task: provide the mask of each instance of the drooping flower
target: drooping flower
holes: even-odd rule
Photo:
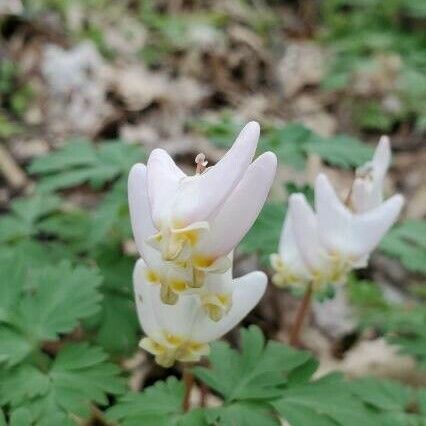
[[[351,208],[357,213],[362,213],[380,205],[383,201],[383,190],[385,177],[391,162],[391,151],[389,138],[386,136],[382,136],[379,141],[372,159],[356,170],[356,177],[351,190],[349,203]]]
[[[179,294],[195,288],[202,288],[208,273],[222,274],[232,266],[229,255],[252,225],[264,203],[275,175],[276,165],[276,156],[269,152],[262,155],[250,164],[254,155],[259,134],[259,125],[253,122],[245,127],[228,153],[215,166],[202,170],[205,165],[203,158],[201,170],[193,176],[188,176],[183,173],[164,150],[157,149],[152,152],[146,167],[142,164],[135,165],[129,175],[129,202],[132,225],[137,246],[141,255],[162,284],[162,300],[166,303],[172,304],[177,302]]]
[[[341,284],[345,282],[348,274],[353,269],[365,267],[370,254],[377,246],[383,237],[396,220],[402,208],[404,201],[402,195],[395,195],[377,206],[362,213],[353,213],[338,197],[329,181],[325,175],[319,175],[316,180],[315,187],[315,212],[309,204],[303,194],[294,194],[290,197],[288,215],[286,219],[280,243],[279,254],[272,257],[272,264],[276,272],[273,281],[279,285],[301,285],[305,286],[310,283],[317,290],[329,284]]]
[[[223,288],[229,290],[235,300],[226,316],[217,322],[213,321],[206,315],[202,300],[198,296],[189,294],[179,299],[179,302],[173,305],[163,304],[160,298],[160,287],[153,284],[147,280],[150,270],[142,259],[139,259],[136,264],[133,278],[137,310],[140,323],[146,335],[140,342],[140,346],[155,356],[156,362],[165,367],[171,367],[175,361],[188,362],[198,361],[203,356],[209,353],[209,342],[217,339],[224,335],[248,314],[258,302],[264,293],[266,288],[267,276],[262,272],[256,271],[234,280],[230,279],[222,284]]]

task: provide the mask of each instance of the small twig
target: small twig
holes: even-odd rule
[[[0,143],[0,171],[13,189],[16,190],[22,189],[27,183],[28,180],[26,175],[5,147]]]
[[[289,342],[291,346],[296,347],[300,347],[299,336],[306,314],[308,313],[312,294],[313,292],[313,287],[312,283],[309,283],[301,303],[298,310],[295,321],[291,329],[290,334]]]
[[[194,382],[194,377],[190,369],[186,367],[184,367],[183,374],[183,379],[185,387],[185,393],[182,407],[184,412],[188,411],[190,407],[190,396]]]

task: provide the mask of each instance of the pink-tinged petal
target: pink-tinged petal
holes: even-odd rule
[[[289,200],[289,213],[291,216],[291,224],[299,251],[304,262],[310,271],[315,271],[322,270],[327,260],[327,256],[319,238],[318,220],[317,217],[303,194],[292,194]]]
[[[154,286],[146,280],[146,267],[145,262],[140,258],[136,263],[133,273],[133,281],[135,298],[138,316],[140,324],[145,334],[152,337],[161,332],[161,326],[157,319],[157,316],[155,310],[158,305],[157,299],[153,292]]]
[[[176,165],[172,158],[162,149],[156,149],[152,151],[147,163],[147,172],[148,192],[153,220],[157,228],[161,227],[162,222],[168,220],[170,215],[171,203],[176,194],[180,181],[186,176]]]
[[[204,343],[207,343],[217,339],[224,335],[237,325],[258,303],[266,290],[267,278],[263,272],[255,271],[235,280],[234,281],[233,303],[231,308],[224,318],[217,322],[212,321],[202,311],[194,324],[192,335],[193,340]]]
[[[353,220],[353,215],[347,207],[341,202],[328,179],[325,175],[322,174],[317,177],[315,184],[315,204],[318,221],[318,227],[320,240],[327,250],[333,252],[346,253],[351,250],[351,246],[355,238],[359,237],[353,234],[353,230],[352,226]]]
[[[221,160],[215,165],[209,168],[203,173],[191,179],[186,179],[181,185],[179,189],[179,198],[177,196],[173,206],[173,215],[175,222],[182,223],[184,227],[189,223],[211,219],[220,209],[226,200],[242,178],[252,160],[255,153],[260,131],[258,122],[250,122],[242,130],[231,148]]]
[[[195,252],[208,256],[216,257],[225,255],[235,248],[253,224],[264,204],[276,172],[277,161],[276,156],[269,152],[262,155],[254,162],[249,167],[245,175],[226,201],[222,208],[212,222],[210,232],[206,233],[197,246]]]
[[[146,259],[146,255],[147,247],[146,240],[157,232],[151,217],[150,207],[147,190],[147,173],[146,166],[142,164],[135,164],[130,171],[128,181],[128,198],[131,222],[134,237],[140,255]]]
[[[372,252],[377,246],[382,238],[396,221],[404,204],[404,198],[398,194],[393,196],[384,202],[378,207],[363,214],[358,215],[354,218],[352,234],[354,238],[352,245],[353,254],[357,257],[365,256]]]

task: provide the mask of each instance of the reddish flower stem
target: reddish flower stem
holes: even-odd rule
[[[184,367],[183,374],[183,379],[185,388],[185,392],[182,407],[184,412],[188,411],[190,407],[190,396],[191,392],[194,382],[194,377],[192,373],[188,368]]]
[[[305,318],[309,311],[310,303],[313,291],[312,283],[310,283],[307,288],[297,313],[296,318],[290,331],[290,335],[289,342],[291,346],[296,347],[300,347],[299,335]]]

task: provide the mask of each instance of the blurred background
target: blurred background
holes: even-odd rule
[[[143,161],[154,147],[163,147],[190,173],[197,153],[204,152],[212,165],[222,156],[246,121],[258,120],[263,128],[259,150],[274,150],[281,164],[268,204],[237,252],[235,275],[261,267],[270,273],[268,256],[276,250],[287,194],[300,190],[311,196],[313,178],[320,170],[328,173],[343,195],[348,192],[355,168],[368,160],[381,134],[390,135],[394,156],[386,193],[401,192],[408,200],[400,223],[384,241],[367,270],[360,271],[335,299],[316,303],[302,340],[322,361],[322,372],[337,368],[353,376],[373,374],[425,384],[425,376],[418,373],[415,359],[426,364],[426,314],[424,277],[426,273],[426,155],[425,144],[426,116],[426,2],[411,0],[309,0],[300,1],[222,0],[145,0],[0,0],[0,259],[19,259],[40,269],[64,260],[96,268],[101,279],[102,308],[66,339],[95,341],[118,359],[132,359],[123,365],[132,373],[133,389],[165,374],[142,354],[134,356],[140,331],[134,313],[130,277],[136,254],[129,226],[126,199],[126,175],[132,163]],[[246,322],[258,324],[270,337],[285,341],[298,301],[294,294],[270,286],[266,298]]]

